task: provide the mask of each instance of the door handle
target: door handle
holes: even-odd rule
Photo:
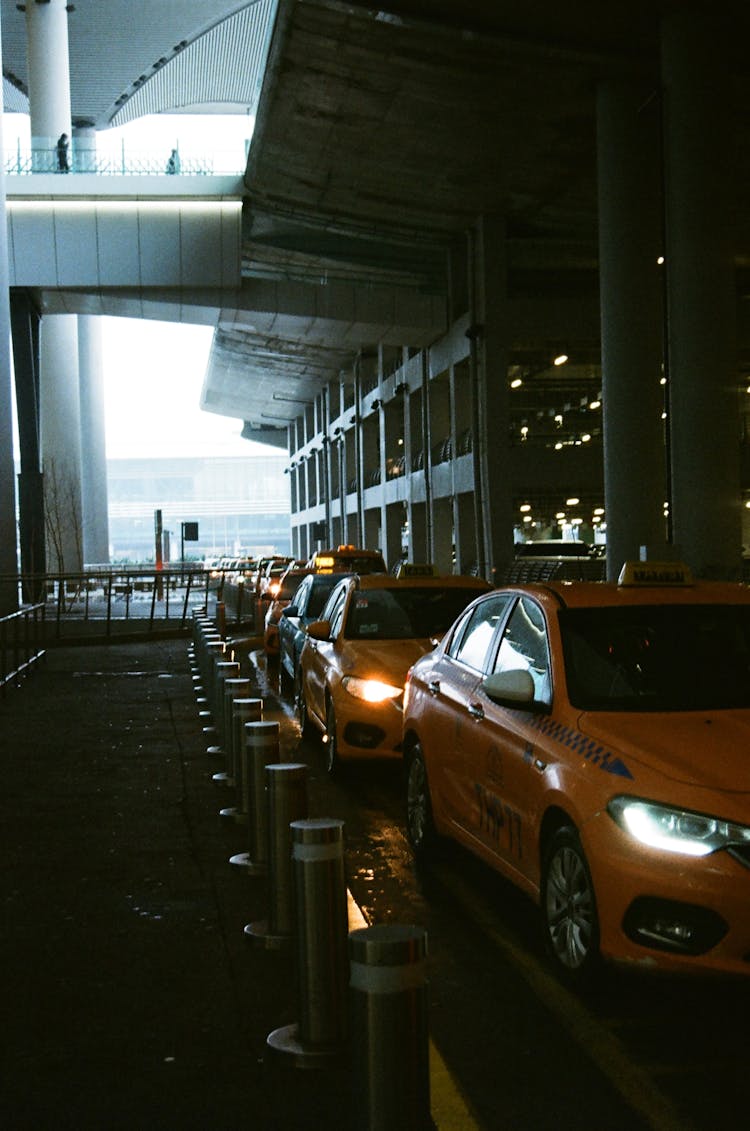
[[[428,688],[429,693],[433,696],[437,696],[440,691],[440,681],[438,680],[429,681]]]
[[[471,717],[480,720],[484,718],[484,710],[480,704],[473,703],[468,705],[468,712]]]

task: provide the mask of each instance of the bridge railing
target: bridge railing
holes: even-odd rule
[[[176,175],[198,175],[237,174],[243,172],[231,157],[204,157],[192,155],[181,156],[171,164],[169,153],[139,150],[122,150],[116,154],[85,149],[79,150],[73,149],[66,157],[67,169],[60,169],[60,160],[56,146],[40,148],[19,148],[4,155],[4,170],[7,175],[25,175],[59,173],[63,175],[81,173],[113,176],[126,175],[152,175],[169,173]]]

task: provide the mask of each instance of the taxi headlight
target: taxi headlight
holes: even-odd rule
[[[750,844],[750,828],[707,815],[627,796],[619,796],[610,800],[606,808],[615,821],[639,843],[670,852],[699,857],[736,845]]]
[[[402,694],[403,688],[373,679],[364,679],[352,676],[343,677],[342,684],[347,693],[358,699],[371,703],[381,703],[391,699],[396,699]]]

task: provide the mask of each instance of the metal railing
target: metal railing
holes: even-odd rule
[[[9,683],[18,681],[27,674],[33,665],[45,655],[44,634],[45,604],[40,603],[25,607],[0,619],[0,690],[4,690]]]
[[[60,640],[71,640],[90,635],[107,637],[168,631],[187,631],[194,612],[206,610],[215,597],[216,582],[206,570],[185,565],[158,570],[154,568],[123,567],[88,570],[84,572],[22,576],[12,579],[18,583],[20,614],[25,614],[30,607],[43,609],[43,636],[47,644]]]

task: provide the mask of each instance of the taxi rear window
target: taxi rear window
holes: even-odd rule
[[[674,605],[613,608],[570,609],[559,612],[569,698],[572,704],[581,709],[619,711],[676,711],[750,708],[750,605]]]
[[[383,640],[432,637],[444,634],[459,614],[481,592],[475,587],[410,587],[401,589],[372,589],[355,593],[351,603],[344,634],[348,639],[364,639]]]

